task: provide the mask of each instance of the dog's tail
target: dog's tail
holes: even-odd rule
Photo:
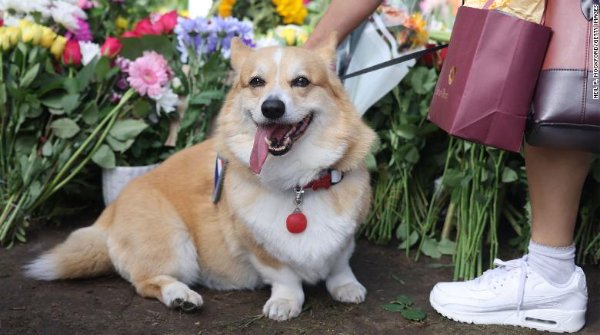
[[[112,219],[113,206],[109,206],[92,226],[78,229],[70,234],[67,240],[45,253],[24,267],[25,276],[40,280],[50,280],[76,278],[91,277],[111,272],[113,268],[108,252],[107,241],[107,234],[106,229]]]

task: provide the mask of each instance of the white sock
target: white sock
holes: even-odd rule
[[[575,261],[575,245],[573,244],[567,247],[555,247],[543,245],[536,243],[531,239],[528,247],[529,251],[527,261],[528,265],[548,281],[557,284],[565,284],[571,277],[576,268]]]

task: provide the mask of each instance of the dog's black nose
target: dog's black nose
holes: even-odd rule
[[[266,118],[272,119],[276,119],[282,116],[285,112],[285,104],[281,100],[277,99],[269,99],[264,101],[261,107],[262,113]]]

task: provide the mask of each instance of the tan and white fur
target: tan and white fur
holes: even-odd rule
[[[203,304],[202,297],[188,286],[198,284],[218,290],[249,289],[270,285],[272,292],[263,309],[265,315],[274,320],[286,320],[299,315],[304,301],[303,282],[312,284],[325,279],[327,289],[335,300],[348,303],[359,303],[365,300],[366,290],[356,279],[349,265],[354,246],[354,235],[369,210],[371,195],[368,173],[363,162],[376,135],[361,120],[348,99],[338,78],[330,69],[334,59],[336,41],[333,36],[326,45],[315,51],[298,48],[274,47],[252,50],[235,39],[232,43],[232,66],[235,71],[235,79],[217,120],[217,127],[213,138],[174,155],[151,172],[131,182],[92,226],[76,230],[65,241],[26,266],[26,273],[33,278],[49,280],[96,276],[115,270],[133,285],[140,296],[156,298],[169,307],[192,311]],[[257,126],[269,121],[261,114],[261,106],[266,99],[274,97],[285,103],[285,113],[278,122],[296,123],[313,112],[313,121],[287,154],[280,156],[269,155],[259,175],[249,169],[249,159]],[[343,171],[344,179],[327,190],[306,191],[301,208],[308,220],[307,230],[293,235],[286,228],[286,217],[295,210],[293,186],[307,184],[328,167]],[[221,199],[216,205],[212,201],[214,164],[217,153],[228,160]],[[299,75],[311,81],[305,88],[289,84]],[[256,75],[264,79],[264,86],[254,87],[248,84]]]

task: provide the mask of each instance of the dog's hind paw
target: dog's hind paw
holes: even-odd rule
[[[192,290],[186,285],[180,282],[175,282],[166,286],[162,291],[162,295],[164,304],[171,308],[180,309],[185,312],[192,312],[200,308],[203,304],[203,300],[200,294]]]
[[[354,282],[337,287],[331,290],[330,292],[333,298],[338,301],[346,303],[361,303],[365,300],[366,294],[366,288],[358,282]]]
[[[284,321],[296,317],[300,314],[302,305],[292,300],[280,298],[272,298],[268,300],[263,308],[263,314],[271,319],[279,321]]]

